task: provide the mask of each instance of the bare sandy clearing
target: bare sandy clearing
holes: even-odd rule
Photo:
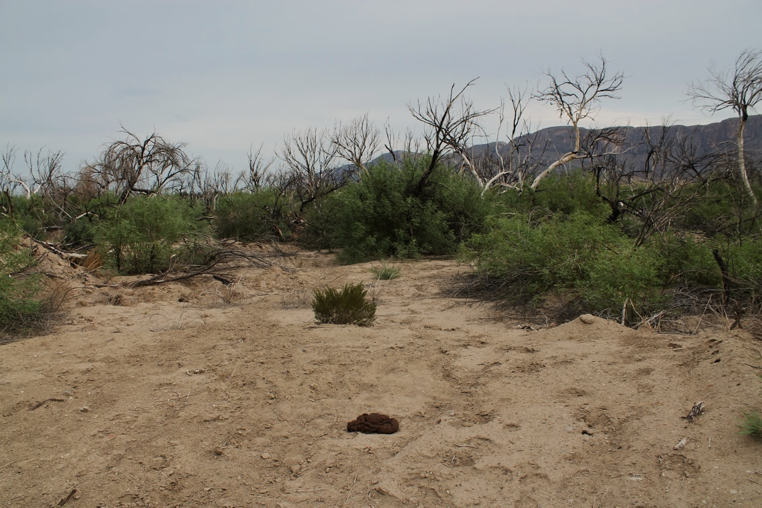
[[[402,277],[368,288],[379,297],[377,324],[369,328],[315,324],[309,304],[312,287],[373,280],[367,265],[336,267],[325,254],[301,253],[284,267],[242,270],[233,294],[212,278],[149,288],[77,291],[66,319],[53,333],[0,346],[0,500],[3,506],[55,506],[76,488],[66,507],[246,506],[762,506],[762,443],[736,433],[741,410],[760,401],[761,344],[742,331],[703,333],[691,336],[635,331],[595,317],[589,325],[579,319],[551,329],[531,331],[495,319],[489,305],[448,297],[440,290],[468,268],[443,259],[400,264]],[[346,422],[371,411],[399,418],[400,430],[392,435],[347,434]],[[696,401],[705,401],[707,411],[692,423],[682,418]],[[685,448],[673,449],[685,437]]]

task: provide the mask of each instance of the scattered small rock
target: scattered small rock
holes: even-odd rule
[[[593,315],[589,314],[584,314],[579,317],[579,319],[582,323],[587,324],[592,324],[595,322],[595,318]]]

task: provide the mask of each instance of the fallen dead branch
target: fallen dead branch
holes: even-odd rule
[[[150,286],[190,279],[202,275],[211,275],[217,280],[229,281],[232,277],[227,271],[237,268],[236,262],[244,262],[248,267],[252,265],[263,268],[271,267],[273,263],[263,255],[236,249],[220,249],[209,255],[209,262],[204,265],[190,265],[170,266],[168,270],[147,279],[134,282],[125,286],[131,288]]]
[[[48,242],[39,240],[29,236],[29,239],[38,245],[42,246],[47,250],[68,261],[79,260],[84,260],[89,256],[86,254],[76,253],[72,252],[68,252],[61,250],[56,246]]]
[[[61,499],[61,501],[59,501],[58,506],[63,506],[67,504],[71,499],[78,492],[78,488],[73,488],[65,498]]]
[[[32,406],[27,411],[31,411],[35,410],[43,405],[48,402],[65,402],[65,400],[60,398],[51,398],[44,400]]]

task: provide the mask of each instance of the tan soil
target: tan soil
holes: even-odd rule
[[[271,268],[239,270],[240,281],[230,290],[207,275],[188,282],[136,289],[73,289],[66,294],[67,312],[50,334],[0,345],[0,505],[4,507],[89,507],[406,506],[625,507],[762,506],[762,442],[737,434],[741,410],[760,403],[761,343],[742,330],[680,335],[633,330],[590,315],[546,330],[523,329],[498,315],[488,304],[450,297],[445,289],[469,268],[445,259],[400,263],[401,278],[375,283],[367,265],[334,266],[328,254],[302,253]],[[316,325],[309,304],[313,287],[365,281],[380,303],[374,327]],[[391,436],[347,433],[347,422],[372,411],[398,418],[401,430]],[[73,288],[96,280],[61,264],[60,279]],[[706,411],[692,423],[683,418],[697,401],[705,401]],[[684,449],[673,449],[685,437]]]

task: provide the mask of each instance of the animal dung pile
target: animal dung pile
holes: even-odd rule
[[[347,423],[347,432],[360,432],[368,434],[374,433],[385,434],[393,434],[399,430],[399,423],[397,419],[391,418],[387,415],[377,413],[361,414],[357,419]]]

